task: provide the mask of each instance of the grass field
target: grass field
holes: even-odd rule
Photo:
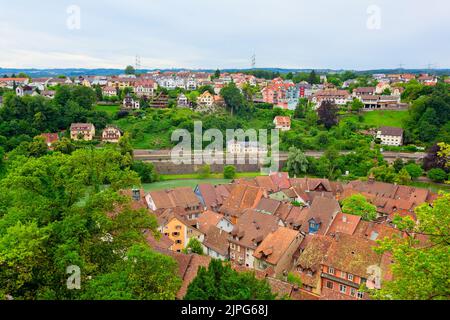
[[[179,187],[188,187],[195,188],[196,185],[200,183],[207,183],[215,185],[220,184],[225,184],[230,182],[232,180],[226,179],[218,179],[212,178],[210,179],[189,179],[171,180],[163,181],[147,184],[143,184],[143,187],[146,192],[151,191],[174,188]]]
[[[438,193],[439,191],[450,192],[450,185],[445,185],[432,183],[415,181],[411,183],[411,185],[416,187],[429,189],[433,192]]]
[[[108,113],[110,116],[114,115],[119,111],[120,107],[119,105],[97,105],[93,108],[97,111],[104,111]]]
[[[408,111],[377,110],[372,111],[364,112],[361,113],[363,119],[362,125],[363,124],[369,125],[371,127],[389,126],[398,127],[403,127],[403,122],[408,116]],[[358,122],[358,116],[353,114],[344,116],[343,121],[354,121]]]

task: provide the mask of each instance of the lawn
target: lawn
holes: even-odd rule
[[[120,109],[120,106],[118,105],[95,105],[94,109],[97,111],[104,111],[108,113],[111,116],[115,115]]]
[[[408,118],[408,111],[378,110],[363,112],[361,114],[363,119],[362,123],[358,121],[358,115],[352,114],[348,114],[343,116],[343,121],[352,121],[370,126],[371,127],[389,126],[398,127],[404,127],[403,121]]]
[[[431,183],[425,182],[413,181],[411,184],[411,185],[416,187],[429,189],[433,192],[438,193],[439,191],[450,192],[450,185],[446,185]]]
[[[363,119],[364,119],[364,123],[375,127],[384,126],[403,127],[403,122],[408,116],[408,111],[375,110],[377,111],[364,112]]]
[[[191,187],[193,190],[199,183],[207,183],[215,185],[220,184],[225,184],[230,182],[230,179],[216,179],[212,178],[210,179],[189,179],[171,180],[163,181],[147,184],[143,184],[143,187],[146,192],[158,190],[175,188],[180,187]]]

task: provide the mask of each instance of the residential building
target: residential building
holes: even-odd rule
[[[93,124],[91,123],[72,123],[70,129],[70,135],[72,140],[83,140],[90,141],[94,138],[95,134],[95,128]]]
[[[103,96],[111,97],[113,96],[117,96],[117,91],[116,87],[110,86],[106,86],[102,88],[102,92]]]
[[[139,100],[134,100],[130,94],[127,94],[124,98],[123,100],[122,107],[123,110],[129,110],[138,109],[140,108],[140,104]]]
[[[213,106],[214,100],[214,96],[208,91],[204,91],[197,99],[197,103],[202,106],[207,107],[209,108]]]
[[[383,126],[378,129],[376,136],[376,138],[381,140],[381,144],[383,145],[396,146],[401,146],[403,143],[403,130],[402,128]]]
[[[279,129],[282,131],[289,131],[291,127],[291,120],[289,116],[276,116],[273,122],[275,126],[275,129]]]
[[[146,200],[149,208],[154,211],[158,211],[160,212],[166,209],[173,209],[178,208],[183,210],[177,213],[186,217],[186,219],[190,220],[198,218],[203,210],[203,205],[197,197],[191,188],[187,187],[181,187],[179,188],[169,189],[149,192],[146,196]]]
[[[105,142],[118,143],[120,138],[121,138],[122,134],[119,128],[115,126],[107,126],[102,132],[102,141]]]
[[[188,99],[185,94],[181,93],[178,97],[177,101],[177,105],[180,107],[190,107],[190,104]]]
[[[286,276],[290,270],[293,256],[303,238],[300,232],[280,226],[276,231],[269,233],[254,251],[253,256],[255,258],[254,265],[255,269],[263,271],[271,267],[276,277]]]
[[[372,248],[377,245],[375,241],[364,239],[346,234],[337,233],[334,238],[322,262],[321,272],[322,284],[321,295],[323,299],[344,300],[368,299],[368,294],[359,290],[363,283],[370,289],[380,289],[383,272],[381,266],[381,255],[376,253]]]
[[[18,85],[16,89],[16,95],[20,97],[22,97],[26,95],[32,95],[34,91],[32,87],[28,85]]]
[[[40,135],[40,136],[44,138],[46,143],[49,150],[53,150],[53,144],[58,141],[59,141],[59,138],[58,133],[44,133]]]
[[[278,218],[274,216],[261,213],[251,209],[247,209],[238,220],[229,237],[229,244],[230,260],[234,263],[250,268],[254,268],[254,261],[255,259],[253,255],[256,249],[268,234],[277,230],[279,226]]]
[[[338,201],[333,198],[329,198],[320,196],[314,198],[310,207],[308,213],[305,218],[305,221],[300,230],[303,232],[311,234],[326,234],[328,230],[336,216],[341,210]]]

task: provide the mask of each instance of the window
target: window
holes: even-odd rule
[[[335,271],[333,270],[335,269],[330,267],[328,271],[330,272],[328,273],[334,275]]]
[[[354,297],[356,294],[356,289],[352,288],[351,287],[350,294],[350,295]]]
[[[339,291],[342,293],[346,293],[346,286],[341,284],[340,286],[339,284]]]
[[[341,271],[341,277],[345,279],[347,276],[347,274],[346,273]]]
[[[333,289],[333,282],[327,281],[326,287],[329,289]]]
[[[363,298],[364,293],[362,292],[358,292],[357,295],[358,298],[361,299]]]
[[[176,240],[175,242],[176,244],[180,244],[183,242],[180,240]]]
[[[352,274],[348,274],[347,277],[347,278],[349,281],[353,281],[354,278]]]

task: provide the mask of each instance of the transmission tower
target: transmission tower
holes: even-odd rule
[[[141,67],[141,60],[139,55],[136,55],[135,60],[135,67],[136,71],[140,69]]]
[[[251,68],[254,69],[256,64],[256,54],[253,54],[251,58]]]

